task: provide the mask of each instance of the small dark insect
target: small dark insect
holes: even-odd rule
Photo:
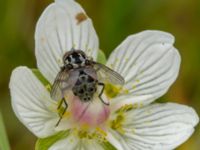
[[[105,86],[104,82],[109,82],[113,84],[123,85],[124,83],[124,79],[121,75],[102,64],[99,63],[92,60],[88,57],[86,55],[83,51],[79,50],[75,50],[73,49],[69,51],[64,54],[63,59],[63,63],[65,64],[61,67],[60,71],[56,77],[56,78],[52,87],[51,94],[52,99],[57,100],[61,100],[61,102],[59,106],[58,105],[58,110],[64,103],[65,107],[64,112],[60,115],[60,119],[56,125],[57,126],[61,120],[68,106],[67,102],[65,101],[64,97],[67,92],[72,91],[75,96],[79,97],[79,99],[83,102],[89,102],[93,100],[93,97],[97,89],[98,86],[102,87],[101,90],[98,95],[103,104],[108,105],[110,104],[102,99],[102,96]]]

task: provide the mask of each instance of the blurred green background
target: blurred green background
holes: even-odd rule
[[[176,37],[176,41],[175,45],[179,50],[182,57],[182,63],[179,78],[169,91],[161,100],[182,103],[194,107],[200,115],[200,29],[200,0],[117,0],[79,0],[79,1],[92,19],[95,27],[100,39],[101,47],[108,57],[113,49],[128,35],[148,29],[155,29],[167,31],[171,33]],[[0,0],[0,109],[3,114],[4,119],[11,147],[12,150],[33,150],[36,139],[17,119],[12,111],[8,86],[11,72],[16,66],[24,65],[32,68],[36,67],[34,52],[34,31],[37,20],[44,9],[53,0]],[[178,148],[178,150],[200,150],[200,128],[198,126],[193,136],[185,143]]]

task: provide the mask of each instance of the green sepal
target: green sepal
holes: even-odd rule
[[[97,62],[98,62],[105,65],[107,61],[105,53],[101,50],[99,50],[98,53]]]
[[[51,84],[48,82],[48,81],[42,74],[39,70],[34,68],[35,69],[31,69],[35,76],[45,85]]]
[[[68,137],[70,131],[68,130],[66,131],[62,131],[52,136],[46,138],[42,138],[38,139],[35,146],[35,150],[48,150],[52,145],[58,141]]]
[[[43,85],[45,86],[48,91],[51,91],[51,84],[49,82],[42,74],[39,70],[34,68],[35,69],[31,69],[34,74]]]
[[[117,150],[113,145],[108,142],[105,142],[101,144],[104,149],[107,150]]]

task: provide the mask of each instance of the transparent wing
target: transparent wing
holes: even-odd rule
[[[52,99],[55,100],[61,100],[64,96],[63,92],[66,90],[69,90],[71,87],[69,83],[67,82],[69,77],[68,71],[66,70],[62,71],[60,71],[56,77],[52,87],[51,92],[50,94]]]
[[[125,82],[123,77],[118,73],[104,65],[96,62],[93,62],[94,66],[95,70],[96,69],[99,80],[101,80],[112,83],[112,84],[123,85],[124,85]]]

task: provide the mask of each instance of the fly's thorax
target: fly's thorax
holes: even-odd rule
[[[83,70],[79,70],[79,76],[77,81],[74,86],[72,90],[74,94],[74,95],[79,97],[81,101],[87,102],[92,100],[94,94],[97,90],[97,80],[88,74]]]

